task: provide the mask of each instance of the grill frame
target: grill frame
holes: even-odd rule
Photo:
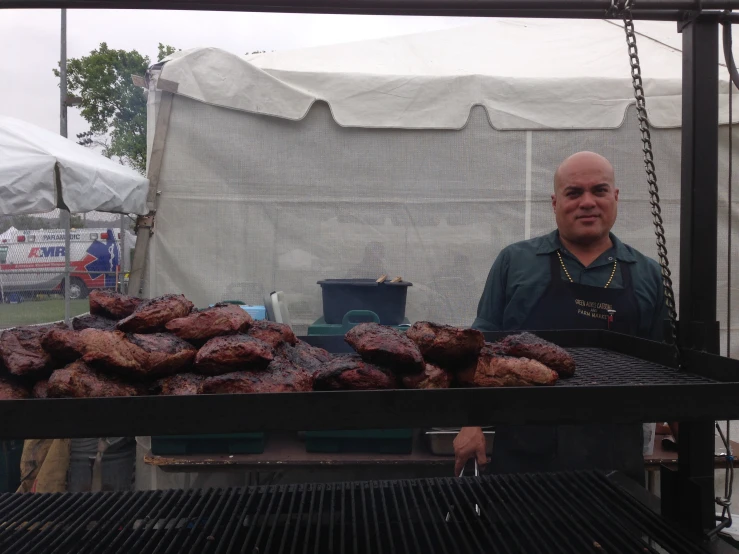
[[[296,484],[227,489],[0,495],[0,550],[19,554],[128,552],[140,554],[201,553],[319,554],[323,552],[363,554],[404,553],[505,552],[659,552],[651,546],[650,539],[671,554],[696,554],[722,551],[721,543],[693,542],[632,494],[633,483],[619,474],[587,471],[570,473],[503,475],[456,479],[450,478],[315,484]],[[472,507],[480,505],[479,517]]]
[[[0,402],[0,438],[54,438],[103,436],[164,435],[336,429],[441,427],[500,424],[604,422],[622,423],[650,421],[694,421],[739,418],[739,361],[697,352],[686,352],[691,374],[672,368],[674,350],[666,345],[605,331],[550,331],[537,334],[565,347],[599,349],[604,361],[626,360],[660,377],[645,379],[646,383],[623,384],[607,377],[597,384],[582,382],[588,368],[580,368],[581,376],[552,387],[515,387],[478,389],[359,391],[251,394],[246,403],[243,395],[208,395],[185,397],[152,397],[18,400]],[[303,337],[306,341],[334,352],[350,350],[341,336],[333,337]],[[503,333],[486,333],[487,340],[497,340]]]

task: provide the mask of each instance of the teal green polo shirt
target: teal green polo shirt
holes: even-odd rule
[[[535,309],[551,280],[550,257],[560,250],[567,269],[574,283],[603,288],[611,275],[614,260],[618,261],[616,273],[609,287],[614,289],[623,288],[623,278],[620,267],[628,263],[640,315],[638,337],[661,341],[664,334],[664,321],[668,319],[660,266],[657,262],[620,241],[615,235],[610,234],[613,246],[597,258],[590,266],[586,267],[560,243],[558,230],[546,235],[510,245],[500,252],[491,269],[479,303],[477,316],[472,327],[484,331],[498,331],[519,330]],[[568,280],[564,270],[560,269],[560,279]]]

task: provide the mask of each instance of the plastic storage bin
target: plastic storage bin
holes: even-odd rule
[[[345,313],[341,324],[328,324],[322,316],[307,328],[307,335],[344,335],[355,326],[361,323],[368,322],[379,322],[379,317],[373,312],[365,310],[356,310]],[[409,320],[406,317],[400,325],[390,326],[400,330],[405,330],[411,325]]]
[[[412,450],[413,434],[413,429],[396,429],[392,430],[369,430],[347,431],[309,431],[305,433],[306,450],[310,452],[333,453],[345,452],[360,453],[410,454]]]
[[[217,454],[256,454],[263,453],[266,441],[265,433],[243,433],[241,434],[190,435],[160,436],[151,438],[151,448],[152,454],[159,455]]]
[[[242,305],[241,308],[245,310],[254,320],[266,320],[266,310],[265,306],[252,306]]]
[[[238,305],[243,309],[255,320],[262,320],[266,319],[267,313],[266,307],[261,305],[247,305],[243,302],[239,300],[224,300],[219,303],[224,303]],[[214,307],[214,304],[211,304],[210,307]]]
[[[413,284],[405,281],[394,283],[385,282],[379,283],[371,279],[328,279],[317,282],[322,288],[323,310],[324,321],[328,324],[340,324],[347,312],[358,310],[368,310],[374,312],[379,318],[379,323],[386,325],[398,325],[402,323],[405,317],[407,290]]]

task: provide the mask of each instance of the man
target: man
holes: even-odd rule
[[[666,311],[660,267],[656,262],[621,242],[610,232],[616,220],[619,191],[616,187],[613,167],[603,156],[590,152],[579,152],[566,159],[555,172],[552,202],[558,229],[547,235],[511,245],[502,250],[493,265],[478,307],[478,316],[472,327],[483,331],[569,329],[606,329],[661,341]],[[491,470],[497,473],[586,469],[618,469],[643,483],[642,425],[588,424],[567,425],[498,426],[495,434]],[[469,458],[477,457],[479,463],[486,463],[484,436],[480,428],[463,428],[454,441],[457,475]]]

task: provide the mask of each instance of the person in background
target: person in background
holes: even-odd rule
[[[660,267],[657,262],[620,241],[611,231],[616,220],[619,195],[613,166],[605,157],[592,152],[578,152],[562,162],[554,176],[554,191],[551,198],[557,228],[548,234],[508,246],[500,252],[491,269],[481,297],[473,327],[482,331],[497,331],[587,329],[605,329],[662,342],[667,310]],[[613,469],[622,471],[642,484],[644,480],[642,424],[608,424],[504,426],[496,427],[490,470],[496,473],[532,472],[589,469]],[[473,456],[482,464],[486,464],[485,439],[480,427],[462,428],[454,442],[456,475]]]

